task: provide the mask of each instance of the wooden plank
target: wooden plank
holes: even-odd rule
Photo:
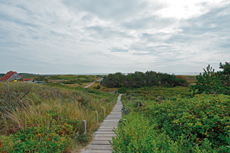
[[[95,132],[94,135],[103,134],[116,134],[111,130],[105,130],[103,131],[99,130]]]
[[[105,137],[100,138],[96,137],[98,138],[94,138],[94,141],[108,141],[108,140],[112,141],[112,137],[110,138],[103,138]]]
[[[90,145],[110,145],[109,141],[94,141],[90,143],[92,144]]]
[[[113,150],[113,149],[112,145],[91,145],[89,146],[90,150]]]
[[[112,144],[111,146],[108,140],[112,141],[112,137],[116,137],[116,134],[111,130],[117,130],[117,126],[118,122],[121,118],[122,117],[121,113],[122,105],[120,100],[121,98],[121,93],[118,98],[117,102],[113,110],[106,118],[103,123],[102,122],[98,130],[93,134],[95,134],[95,138],[94,136],[93,140],[88,146],[89,149],[84,150],[84,149],[80,152],[87,153],[111,153],[113,149]]]
[[[112,153],[112,150],[86,150],[81,153]]]

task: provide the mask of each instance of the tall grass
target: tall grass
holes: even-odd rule
[[[27,135],[24,133],[30,128],[34,127],[38,128],[43,129],[44,138],[51,128],[55,129],[53,133],[58,135],[62,137],[64,135],[70,139],[65,145],[64,150],[68,149],[75,146],[77,142],[79,146],[87,141],[80,140],[81,136],[85,134],[81,126],[82,119],[87,121],[87,134],[85,136],[88,141],[90,138],[90,133],[96,130],[100,126],[96,122],[95,111],[98,111],[99,115],[99,121],[103,121],[103,116],[102,107],[106,108],[108,104],[115,100],[116,95],[112,95],[107,93],[96,94],[83,91],[75,91],[49,87],[48,86],[22,83],[0,83],[0,106],[1,110],[0,117],[0,134],[3,140],[2,143],[6,145],[13,140],[13,136],[20,132],[25,134],[25,138]],[[11,143],[10,147],[13,148],[18,145],[15,143]],[[110,107],[105,113],[109,114],[113,107]],[[20,143],[26,142],[28,140],[21,139]],[[48,138],[47,141],[39,138],[39,141],[44,141],[48,142]],[[60,130],[57,128],[60,127]],[[1,152],[1,146],[0,149]]]

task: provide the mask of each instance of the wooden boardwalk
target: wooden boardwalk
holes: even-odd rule
[[[108,140],[112,140],[112,137],[116,135],[115,134],[112,130],[113,130],[113,127],[117,128],[118,121],[121,119],[122,113],[121,114],[122,105],[120,100],[121,98],[121,93],[118,97],[117,102],[113,110],[105,119],[101,124],[99,128],[95,133],[95,136],[93,140],[86,148],[81,150],[81,153],[111,153],[113,149]]]

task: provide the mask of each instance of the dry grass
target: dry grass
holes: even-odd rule
[[[0,112],[0,137],[6,135],[17,133],[18,131],[23,130],[27,127],[35,127],[46,126],[48,129],[50,126],[50,119],[49,115],[52,115],[53,113],[57,114],[57,121],[57,125],[62,124],[67,120],[76,120],[80,122],[74,127],[75,131],[82,131],[81,123],[82,119],[87,121],[87,133],[91,133],[99,128],[99,123],[96,123],[95,110],[98,110],[99,122],[103,122],[103,116],[102,107],[107,108],[108,104],[112,102],[116,95],[112,94],[102,93],[96,94],[92,93],[88,93],[84,91],[73,91],[54,88],[49,87],[44,85],[33,84],[19,83],[9,83],[9,87],[5,88],[6,87],[2,86],[7,84],[0,82],[0,92],[8,92],[13,97],[17,90],[22,93],[25,92],[24,86],[32,86],[30,93],[27,96],[20,100],[23,107],[3,112]],[[69,149],[73,147],[77,148],[81,148],[85,144],[77,143],[72,142],[72,146],[68,146]],[[112,107],[106,109],[106,115],[108,115],[112,109]]]
[[[87,88],[92,89],[96,89],[93,87],[97,87],[99,84],[100,86],[100,89],[98,89],[99,91],[108,92],[114,92],[120,88],[108,88],[104,86],[100,85],[101,84],[99,83],[95,83]]]
[[[81,85],[79,84],[65,84],[66,86],[73,87],[84,87],[92,83],[93,82],[88,82],[90,83],[82,83]]]
[[[114,92],[120,88],[108,88],[104,86],[101,86],[101,87],[100,91],[107,92]]]
[[[196,75],[182,75],[186,80],[186,81],[190,83],[190,84],[196,82]]]

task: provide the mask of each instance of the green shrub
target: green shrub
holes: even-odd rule
[[[220,67],[219,68],[224,70],[219,72],[221,76],[222,84],[223,82],[224,86],[230,86],[230,62],[228,63],[229,62],[225,62],[225,64],[220,63]]]
[[[78,134],[78,132],[75,137],[76,140],[81,143],[88,143],[90,141],[89,136],[87,133]]]
[[[189,88],[187,87],[179,87],[181,86],[168,88],[166,87],[158,87],[154,86],[152,87],[144,87],[137,89],[132,90],[132,92],[136,94],[138,98],[139,97],[140,97],[146,100],[155,100],[159,99],[160,96],[162,100],[163,99],[174,97],[178,97],[176,96],[181,95],[183,97],[191,97],[191,93]]]
[[[58,152],[63,151],[65,150],[65,146],[70,142],[70,138],[69,136],[73,134],[73,130],[72,132],[73,127],[72,125],[65,123],[61,125],[55,125],[56,121],[53,119],[51,119],[51,123],[49,128],[46,126],[41,125],[40,127],[28,127],[8,137],[8,141],[3,139],[3,144],[1,149],[0,147],[0,151],[15,152],[23,153],[24,152]]]
[[[120,121],[119,125],[118,126],[118,130],[114,130],[114,133],[115,131],[117,137],[113,137],[113,139],[112,143],[110,140],[110,144],[112,145],[115,152],[140,152],[148,153],[157,152],[176,153],[181,152],[179,153],[198,152],[205,152],[205,153],[209,151],[214,152],[218,152],[218,150],[223,151],[227,151],[227,149],[220,148],[216,148],[212,150],[211,145],[211,144],[208,139],[204,139],[200,145],[198,145],[194,143],[189,144],[189,146],[185,145],[187,140],[188,139],[186,135],[183,135],[179,136],[174,140],[170,138],[170,137],[165,131],[161,132],[160,130],[156,130],[157,126],[158,126],[157,123],[152,123],[150,122],[152,121],[140,114],[132,113],[131,113],[125,117],[127,121]]]
[[[157,103],[150,105],[142,110],[146,117],[151,118],[152,122],[158,124],[156,129],[159,130],[165,131],[170,138],[175,141],[179,136],[185,135],[187,139],[184,143],[184,145],[188,146],[195,143],[201,145],[206,138],[212,143],[212,148],[225,148],[230,145],[230,104],[229,106],[230,100],[229,96],[221,95],[216,96],[214,95],[207,95],[203,94],[201,95],[197,95],[191,99],[180,98],[178,97],[176,101],[169,100],[162,103]]]
[[[110,88],[116,88],[125,87],[129,88],[133,87],[134,88],[138,88],[146,86],[152,87],[150,86],[163,86],[168,87],[183,86],[187,86],[187,84],[188,84],[186,80],[182,78],[178,78],[174,75],[172,75],[164,73],[157,73],[153,71],[148,71],[145,73],[136,71],[135,73],[130,73],[126,75],[119,72],[118,72],[114,74],[109,74],[108,76],[104,77],[103,81],[101,83],[102,85],[107,87]]]
[[[202,92],[215,94],[218,93],[223,94],[227,92],[227,88],[223,86],[222,82],[221,81],[220,75],[219,75],[213,71],[215,70],[209,65],[208,66],[205,71],[205,69],[204,68],[204,73],[197,76],[196,78],[197,80],[195,85],[191,85],[191,90],[195,95],[195,92],[200,93],[204,93]]]
[[[76,84],[74,83],[79,84],[91,82],[93,81],[89,79],[83,80],[78,79],[76,80],[72,80],[64,81],[61,83],[66,84]]]
[[[96,89],[100,89],[102,87],[99,85],[95,86],[97,87],[93,87]]]

